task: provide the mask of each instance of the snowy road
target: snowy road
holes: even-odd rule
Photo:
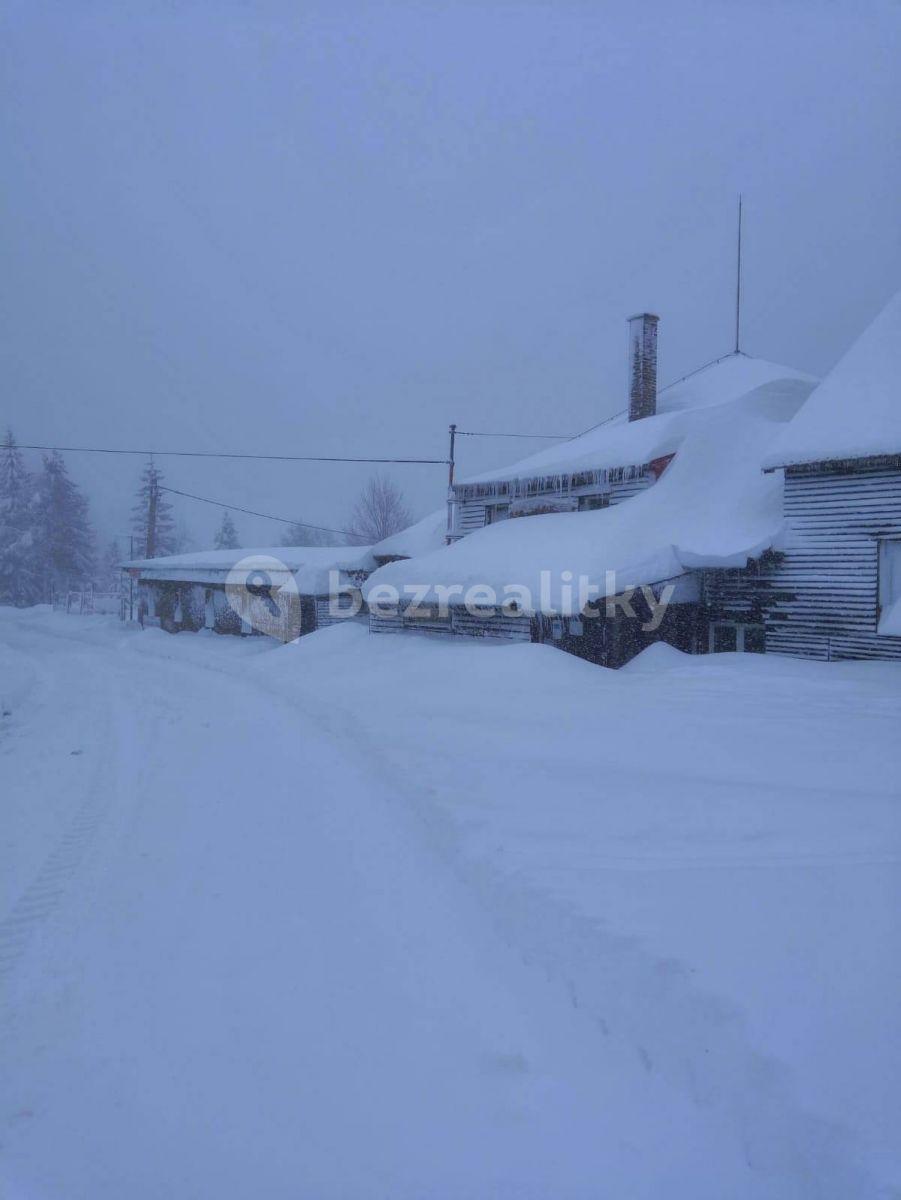
[[[414,1197],[814,1197],[871,1195],[867,1174],[839,1156],[813,1181],[805,1164],[761,1172],[731,1117],[672,1085],[500,933],[472,889],[434,846],[434,828],[418,819],[391,767],[370,753],[354,725],[333,708],[326,717],[316,690],[269,686],[259,644],[220,639],[205,661],[198,640],[122,632],[113,624],[3,613],[0,623],[1,778],[8,821],[3,843],[6,890],[0,939],[4,994],[0,1137],[3,1179],[13,1200],[143,1200]]]

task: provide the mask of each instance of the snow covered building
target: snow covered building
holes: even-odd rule
[[[657,317],[646,313],[630,318],[630,374],[629,409],[571,440],[534,454],[509,467],[475,476],[453,486],[451,541],[483,527],[509,518],[552,512],[582,512],[615,505],[643,491],[659,478],[684,438],[701,421],[710,408],[762,390],[797,407],[817,381],[803,373],[740,353],[730,354],[657,391]]]
[[[738,353],[724,357],[656,393],[656,316],[641,314],[630,322],[630,403],[628,413],[505,469],[462,481],[453,489],[451,544],[441,550],[379,569],[364,584],[373,633],[407,631],[549,642],[594,661],[617,667],[654,640],[666,640],[684,650],[731,649],[762,651],[765,645],[763,614],[752,598],[732,607],[723,591],[722,579],[755,581],[779,543],[783,522],[780,480],[762,473],[763,457],[779,432],[794,417],[816,383],[801,372]]]
[[[330,604],[330,572],[337,572],[343,591],[342,604],[351,605],[353,589],[358,588],[375,564],[370,547],[270,547],[257,549],[218,550],[132,561],[123,566],[137,586],[137,615],[142,625],[155,625],[169,632],[192,631],[208,628],[220,633],[263,633],[287,641],[342,619]]]
[[[344,619],[353,610],[367,616],[359,591],[362,582],[377,567],[431,550],[445,543],[446,512],[443,508],[372,546],[243,548],[200,552],[128,562],[123,566],[137,587],[138,618],[142,624],[157,626],[170,632],[195,631],[206,628],[222,633],[263,633],[286,641]],[[339,591],[331,593],[336,577]]]
[[[765,469],[784,472],[785,534],[780,553],[762,573],[751,596],[764,613],[767,648],[786,654],[826,659],[870,658],[901,659],[901,293],[897,294],[815,390],[764,458]],[[748,596],[744,581],[738,590]]]

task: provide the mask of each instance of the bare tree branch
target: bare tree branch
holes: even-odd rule
[[[351,545],[371,545],[409,526],[412,522],[412,518],[405,504],[402,492],[390,478],[376,473],[368,480],[356,502],[348,526],[349,531],[348,540]]]

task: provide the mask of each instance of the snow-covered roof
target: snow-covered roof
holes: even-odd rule
[[[167,557],[135,560],[124,564],[129,569],[138,568],[143,578],[177,582],[223,582],[229,571],[253,558],[265,564],[276,583],[289,576],[294,578],[300,591],[307,594],[325,594],[328,590],[328,574],[330,570],[354,571],[371,569],[375,564],[370,547],[349,546],[327,547],[292,547],[276,546],[270,547],[202,551]]]
[[[571,440],[540,451],[512,465],[465,479],[462,485],[576,473],[583,470],[597,470],[641,465],[676,452],[685,435],[707,420],[713,410],[750,394],[765,400],[788,419],[812,390],[817,380],[791,368],[739,353],[729,355],[660,390],[656,415],[632,422],[622,414]]]
[[[486,527],[445,548],[416,559],[388,564],[372,574],[363,587],[368,598],[379,584],[390,584],[401,592],[402,603],[413,597],[407,588],[427,587],[420,600],[441,601],[443,587],[460,589],[450,602],[459,604],[468,588],[483,585],[493,588],[501,603],[508,585],[529,589],[532,598],[526,612],[567,612],[562,586],[572,583],[574,597],[582,575],[601,596],[668,580],[700,567],[738,567],[777,544],[782,528],[781,480],[761,471],[762,458],[789,417],[765,387],[756,387],[748,397],[709,407],[706,421],[697,423],[686,435],[675,458],[656,485],[621,504],[591,512],[540,515],[506,520]]]
[[[418,522],[372,546],[292,547],[279,546],[200,551],[173,556],[135,560],[122,565],[127,568],[138,568],[144,578],[176,582],[208,583],[221,582],[237,565],[247,566],[246,560],[259,559],[277,584],[287,582],[289,576],[294,579],[300,592],[312,595],[326,595],[329,590],[329,572],[335,570],[347,572],[370,571],[376,567],[376,556],[412,556],[424,554],[444,544],[447,518],[445,507],[430,514]]]
[[[444,506],[407,528],[386,538],[372,546],[371,551],[374,557],[412,557],[423,554],[444,545],[447,526],[447,508]]]
[[[853,459],[901,454],[901,295],[899,291],[814,391],[774,446],[765,463],[768,468],[841,459]]]

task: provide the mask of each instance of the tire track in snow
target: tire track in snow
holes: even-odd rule
[[[82,861],[102,819],[106,806],[99,801],[95,792],[88,798],[76,814],[65,833],[36,876],[15,905],[7,918],[0,923],[0,980],[10,973],[27,948],[37,928],[57,907],[65,891],[65,885]]]
[[[71,880],[84,860],[106,815],[113,792],[106,779],[111,769],[111,758],[105,757],[98,763],[87,783],[87,793],[53,848],[0,925],[0,984],[11,975],[44,922],[57,910]],[[59,678],[36,664],[36,684],[44,694],[64,694]],[[104,696],[102,703],[106,736],[94,727],[95,745],[115,746],[115,740],[109,736],[111,701]],[[94,663],[78,671],[79,680],[92,679]],[[44,698],[36,707],[38,711],[48,704]],[[33,713],[28,720],[33,722],[37,716]],[[93,694],[103,695],[98,687]],[[65,669],[69,668],[71,660],[67,660]]]

